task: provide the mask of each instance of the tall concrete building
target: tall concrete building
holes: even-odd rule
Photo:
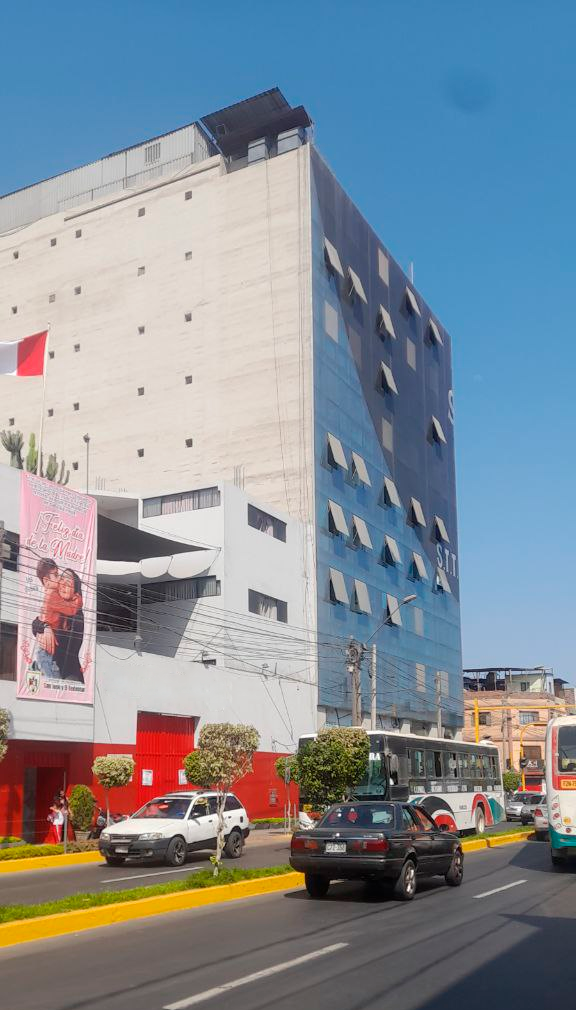
[[[301,523],[297,551],[304,591],[304,623],[317,649],[318,722],[351,722],[350,678],[341,651],[349,637],[375,643],[378,724],[436,732],[440,705],[442,731],[457,732],[463,721],[450,335],[336,180],[312,142],[311,121],[304,107],[292,108],[277,89],[206,116],[199,122],[0,198],[0,309],[4,339],[15,339],[51,325],[44,417],[44,448],[67,460],[73,486],[95,492],[131,492],[143,501],[143,519],[164,515],[200,499],[191,493],[229,480],[258,502]],[[41,397],[40,380],[0,379],[0,427],[38,434]],[[370,668],[366,657],[362,664],[363,715],[370,710]],[[89,473],[83,437],[89,435]]]

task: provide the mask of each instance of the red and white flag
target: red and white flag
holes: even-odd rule
[[[46,341],[48,333],[44,331],[13,342],[0,342],[0,375],[11,375],[21,377],[26,377],[42,375],[44,371]]]

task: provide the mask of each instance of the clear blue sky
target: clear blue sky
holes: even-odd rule
[[[4,9],[0,71],[0,110],[4,139],[0,161],[0,192],[6,192],[175,127],[277,84],[293,104],[304,103],[316,122],[316,142],[346,188],[402,265],[415,261],[415,281],[453,335],[454,351],[464,665],[553,665],[557,673],[576,680],[574,649],[574,568],[576,345],[574,329],[575,201],[576,8],[572,1],[381,0],[373,3],[314,0],[285,4],[223,0],[214,5],[182,0],[44,4],[35,1]]]

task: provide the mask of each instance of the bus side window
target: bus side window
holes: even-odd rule
[[[421,750],[413,750],[411,753],[411,773],[414,778],[425,778],[424,756],[424,752]]]
[[[457,756],[455,752],[444,752],[444,777],[447,779],[458,779],[458,767]]]
[[[442,774],[441,751],[427,751],[425,752],[426,764],[426,777],[429,779],[437,779],[442,778]]]
[[[467,779],[471,777],[470,760],[470,756],[468,752],[458,754],[458,760],[459,772],[460,778]]]
[[[490,762],[492,761],[488,755],[482,755],[483,777],[487,780],[491,780],[492,776]]]

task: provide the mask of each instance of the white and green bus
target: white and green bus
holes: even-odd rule
[[[493,744],[475,743],[380,730],[368,732],[370,751],[365,777],[353,790],[353,798],[372,800],[396,799],[420,805],[432,816],[438,826],[446,826],[450,831],[483,833],[486,827],[504,820],[504,794],[498,748]],[[301,829],[313,827],[316,813],[301,790],[299,821]],[[304,748],[317,734],[307,734],[299,739],[299,750]]]
[[[566,858],[572,855],[576,857],[576,715],[555,717],[547,724],[546,743],[546,785],[549,832],[552,862],[556,866],[561,865]]]

